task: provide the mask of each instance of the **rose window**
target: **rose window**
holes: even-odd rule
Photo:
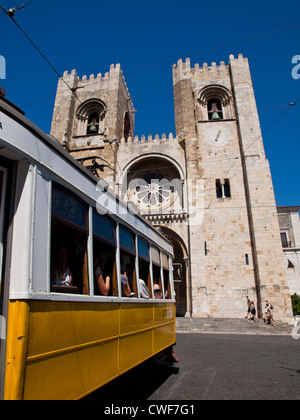
[[[163,174],[160,172],[152,172],[146,175],[145,176],[145,171],[135,173],[135,178],[130,181],[127,192],[127,196],[128,200],[133,202],[142,210],[149,212],[159,211],[166,209],[172,205],[178,195],[176,184],[176,179],[174,182],[174,176],[170,176],[170,174]]]

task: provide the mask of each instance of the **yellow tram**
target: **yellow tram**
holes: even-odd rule
[[[172,248],[168,241],[141,218],[129,211],[126,204],[120,200],[100,181],[65,152],[59,142],[44,133],[25,118],[22,112],[2,97],[0,103],[0,238],[1,292],[0,296],[1,344],[0,398],[5,400],[56,399],[79,399],[100,387],[175,343],[175,306],[172,264]],[[68,267],[62,276],[59,270],[63,260]]]

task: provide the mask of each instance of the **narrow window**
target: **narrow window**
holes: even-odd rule
[[[116,267],[116,250],[115,227],[114,222],[109,218],[99,214],[94,209],[93,216],[93,258],[94,280],[94,294],[104,296],[118,296],[118,291]]]
[[[245,261],[246,265],[249,265],[249,255],[247,254],[245,254]]]
[[[205,256],[209,255],[208,254],[207,243],[205,240],[204,244],[204,248]]]
[[[128,112],[125,113],[124,124],[124,136],[126,144],[128,140],[129,135],[130,137],[131,127],[130,118]]]
[[[88,217],[87,219],[88,206],[79,198],[63,188],[59,186],[53,186],[52,197],[52,213],[51,236],[51,292],[81,294],[89,294],[89,286],[87,264],[87,253]]]
[[[231,198],[231,192],[230,183],[229,179],[225,179],[224,182],[224,196],[227,198]]]
[[[216,182],[216,194],[217,198],[222,198],[223,196],[222,188],[222,184],[220,179],[217,179]]]
[[[288,268],[294,268],[294,264],[289,260],[288,261]]]
[[[286,232],[281,232],[280,235],[281,235],[281,239],[283,248],[288,248],[289,246],[287,234]]]

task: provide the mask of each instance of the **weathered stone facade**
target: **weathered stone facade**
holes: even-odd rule
[[[277,209],[278,213],[278,216],[284,256],[288,285],[290,289],[290,292],[293,296],[294,292],[300,296],[300,225],[299,214],[300,206],[278,207]]]
[[[127,200],[134,202],[144,216],[167,235],[174,244],[175,256],[174,270],[179,313],[200,317],[240,317],[244,315],[246,294],[257,303],[259,311],[263,312],[265,299],[269,299],[276,308],[276,319],[289,320],[292,315],[290,292],[288,288],[275,201],[269,164],[265,156],[261,131],[248,62],[241,54],[237,59],[231,55],[228,66],[224,63],[191,67],[189,59],[173,66],[173,76],[176,135],[134,138],[134,121],[135,111],[120,66],[111,66],[110,72],[103,76],[79,79],[75,71],[63,77],[74,90],[76,96],[60,80],[55,105],[51,134],[60,140],[75,158],[99,156],[107,161],[112,169],[106,167],[102,175],[117,192]],[[90,117],[93,112],[95,117],[96,130]],[[96,131],[91,136],[89,127]]]

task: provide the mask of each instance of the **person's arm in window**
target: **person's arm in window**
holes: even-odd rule
[[[131,297],[131,292],[130,287],[129,285],[127,276],[124,274],[125,275],[121,275],[122,294],[125,297]]]

